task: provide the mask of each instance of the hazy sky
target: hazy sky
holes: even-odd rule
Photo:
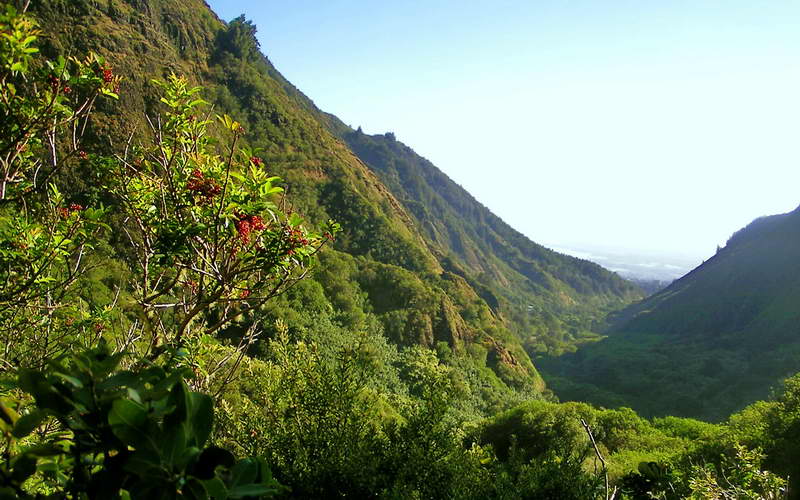
[[[790,211],[800,204],[800,1],[600,1],[473,1],[210,0],[212,7],[225,21],[244,13],[257,24],[262,49],[278,69],[322,109],[369,133],[395,132],[397,138],[425,156],[511,225],[538,242],[557,246],[590,245],[671,252],[707,257],[735,231],[757,216]]]

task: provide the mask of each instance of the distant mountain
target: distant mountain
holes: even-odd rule
[[[688,416],[720,419],[750,402],[767,397],[771,387],[784,378],[800,370],[800,216],[800,207],[790,213],[759,218],[733,235],[718,253],[685,276],[658,293],[625,309],[616,316],[608,338],[575,354],[541,362],[557,393],[567,399],[587,400],[610,406],[623,404],[649,415],[678,414]]]
[[[557,251],[595,262],[627,279],[639,284],[641,282],[663,282],[662,288],[689,272],[703,260],[699,257],[679,254],[674,252],[630,249],[610,247],[603,245],[571,244],[563,244],[552,247]]]
[[[630,280],[638,286],[649,296],[654,294],[665,288],[670,285],[673,281],[664,281],[656,279],[644,279],[632,277]]]
[[[260,51],[253,25],[242,17],[224,24],[202,0],[112,0],[105,2],[34,2],[31,7],[48,31],[43,50],[50,55],[101,52],[124,78],[119,104],[99,107],[88,134],[97,138],[95,148],[112,150],[132,134],[135,140],[150,133],[142,112],[154,115],[159,106],[152,80],[175,72],[204,87],[203,95],[218,113],[228,113],[244,125],[244,145],[265,160],[271,173],[282,176],[294,209],[318,224],[333,217],[344,229],[333,247],[322,253],[319,272],[263,312],[266,326],[280,318],[299,332],[326,316],[335,326],[356,331],[379,328],[397,344],[435,347],[473,382],[474,399],[493,406],[517,393],[532,398],[545,388],[523,345],[531,352],[560,352],[596,335],[606,313],[642,296],[639,288],[591,262],[561,255],[534,243],[508,226],[441,172],[391,136],[367,136],[345,126],[340,120],[319,110],[310,99],[286,80]],[[70,171],[73,198],[88,197],[98,179],[95,172]]]

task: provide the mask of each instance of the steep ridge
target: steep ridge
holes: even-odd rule
[[[99,52],[107,56],[117,73],[125,76],[119,105],[99,108],[90,133],[111,141],[97,141],[96,148],[115,150],[132,135],[134,141],[149,134],[150,126],[142,117],[142,110],[152,115],[159,105],[151,80],[178,72],[205,88],[203,95],[218,113],[228,113],[244,125],[247,144],[267,162],[272,172],[284,178],[294,209],[318,224],[332,217],[345,228],[332,250],[323,253],[319,273],[263,312],[270,320],[281,319],[298,331],[314,323],[309,318],[325,315],[342,327],[356,330],[380,328],[396,343],[432,346],[469,376],[483,381],[480,394],[473,394],[477,408],[495,404],[516,394],[534,397],[545,387],[521,343],[540,345],[538,350],[569,347],[596,327],[605,311],[622,305],[638,295],[635,288],[594,264],[561,256],[532,243],[508,227],[437,170],[397,143],[393,147],[419,170],[420,187],[412,191],[388,180],[386,169],[354,141],[342,142],[356,132],[347,131],[339,120],[318,110],[314,103],[288,82],[259,50],[253,25],[241,18],[225,25],[201,0],[102,0],[37,2],[31,7],[44,25],[54,28],[43,49],[52,55]],[[74,196],[89,196],[97,173],[72,171]],[[444,187],[463,202],[429,196]],[[476,213],[455,226],[455,213]]]
[[[643,296],[638,288],[602,267],[588,261],[560,254],[535,243],[508,225],[432,164],[396,139],[393,134],[367,135],[360,131],[340,128],[339,132],[352,150],[356,152],[402,202],[430,244],[437,252],[448,269],[467,278],[494,309],[513,324],[517,333],[531,350],[558,352],[592,336],[592,332],[597,331],[605,312]]]
[[[800,296],[800,208],[789,213],[759,218],[733,235],[717,254],[667,288],[619,313],[607,339],[570,356],[545,361],[544,366],[559,394],[565,398],[587,400],[607,405],[625,404],[648,415],[680,414],[687,416],[721,419],[757,399],[766,399],[771,388],[782,379],[800,370],[800,310],[796,307]]]

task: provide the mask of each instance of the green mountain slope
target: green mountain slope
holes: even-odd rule
[[[626,404],[648,415],[674,414],[719,419],[757,399],[764,399],[777,382],[800,369],[800,310],[797,306],[800,295],[800,213],[799,209],[790,213],[760,218],[732,236],[725,247],[709,260],[664,290],[622,311],[617,317],[609,338],[574,355],[548,360],[544,363],[558,394],[569,399],[584,399],[607,405]]]
[[[559,352],[589,338],[598,330],[605,312],[619,307],[643,295],[638,288],[611,272],[591,262],[557,253],[535,243],[508,225],[432,164],[395,139],[393,134],[367,135],[359,131],[348,130],[341,135],[350,147],[379,177],[404,205],[431,246],[440,256],[447,269],[465,277],[497,313],[514,325],[514,329],[531,351]]]
[[[100,149],[115,150],[131,136],[134,142],[150,133],[150,124],[141,118],[143,110],[152,115],[159,104],[151,80],[176,72],[204,87],[204,96],[218,113],[228,113],[244,125],[246,144],[267,163],[272,173],[282,177],[295,209],[319,224],[332,217],[345,228],[332,250],[323,251],[320,272],[263,310],[267,325],[280,318],[299,335],[323,315],[339,327],[356,331],[380,329],[397,344],[433,346],[471,382],[471,397],[478,409],[541,393],[545,387],[522,344],[542,350],[562,349],[591,334],[605,310],[621,306],[638,295],[635,288],[594,264],[558,255],[532,243],[500,221],[437,170],[404,147],[373,138],[415,169],[403,179],[419,178],[414,189],[391,180],[382,164],[357,144],[339,120],[318,110],[312,101],[289,83],[260,52],[253,25],[241,19],[225,24],[201,1],[132,0],[50,1],[31,5],[42,25],[50,27],[44,49],[50,55],[98,52],[108,57],[116,73],[125,76],[119,104],[98,109],[90,131]],[[68,173],[74,187],[71,196],[79,200],[91,197],[97,173],[74,170]],[[473,214],[459,222],[457,215]]]

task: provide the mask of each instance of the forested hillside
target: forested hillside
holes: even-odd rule
[[[576,344],[596,338],[597,331],[603,330],[603,320],[608,312],[642,296],[641,290],[613,273],[591,262],[557,253],[533,242],[509,226],[433,165],[389,134],[368,136],[359,130],[348,130],[341,135],[350,147],[378,176],[407,209],[426,238],[443,256],[442,263],[450,270],[465,277],[490,305],[508,319],[529,352],[562,352]]]
[[[698,418],[721,419],[755,400],[766,398],[777,381],[800,370],[800,310],[796,307],[800,289],[800,209],[790,213],[759,218],[733,235],[724,247],[700,266],[665,289],[619,313],[607,339],[571,355],[545,362],[561,397],[614,406],[624,403],[647,415],[676,414]]]
[[[401,498],[536,499],[780,497],[799,476],[796,441],[800,379],[787,378],[771,400],[757,402],[718,425],[674,417],[646,420],[629,409],[599,409],[584,403],[556,403],[525,351],[560,353],[597,337],[606,313],[642,295],[638,289],[598,266],[549,251],[515,232],[430,164],[390,136],[366,136],[323,113],[276,71],[259,49],[252,25],[242,17],[225,24],[200,0],[57,0],[0,5],[0,366],[0,499],[104,499]]]
[[[46,53],[94,50],[113,59],[116,72],[124,77],[119,106],[111,112],[100,107],[90,132],[106,143],[122,144],[131,132],[140,137],[149,127],[144,118],[157,105],[150,80],[174,71],[205,87],[205,95],[217,112],[228,113],[244,125],[244,140],[259,153],[272,173],[282,178],[294,208],[318,225],[332,217],[343,229],[320,269],[296,293],[320,284],[326,305],[310,309],[311,300],[298,300],[299,308],[273,308],[274,319],[291,313],[290,329],[301,327],[296,319],[325,309],[343,328],[362,329],[375,320],[391,340],[402,345],[418,344],[431,347],[443,342],[467,363],[488,377],[494,402],[519,389],[531,396],[544,388],[522,344],[536,351],[563,351],[582,339],[595,337],[604,313],[641,296],[636,288],[593,263],[555,254],[516,233],[433,167],[399,144],[384,149],[414,168],[399,183],[384,175],[388,159],[351,140],[355,154],[333,134],[343,130],[340,121],[319,111],[312,102],[285,80],[259,50],[254,26],[240,18],[226,26],[201,2],[110,2],[106,4],[47,2],[33,7],[44,23],[58,29],[47,41]],[[367,159],[372,171],[360,160]]]

